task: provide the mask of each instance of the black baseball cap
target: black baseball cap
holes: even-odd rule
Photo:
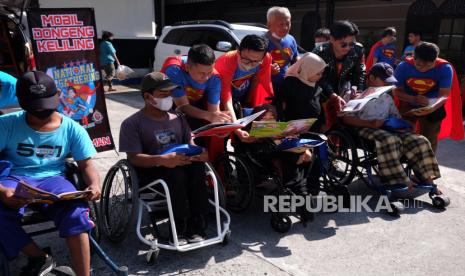
[[[32,71],[26,73],[21,77],[17,80],[16,87],[16,95],[18,99],[20,105],[23,109],[28,110],[51,109],[56,109],[58,105],[59,101],[57,93],[58,90],[54,81],[51,77],[43,72],[39,71]]]
[[[381,78],[382,80],[386,82],[393,83],[397,82],[397,79],[393,76],[394,74],[394,70],[390,64],[384,62],[380,62],[373,65],[369,73],[369,75],[373,75],[373,76]]]
[[[178,85],[177,85],[170,80],[164,73],[158,72],[153,72],[144,76],[144,77],[141,83],[141,91],[144,92],[151,92],[155,90],[172,90],[178,87]]]

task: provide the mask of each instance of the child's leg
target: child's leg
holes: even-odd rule
[[[1,223],[0,232],[0,250],[3,250],[7,258],[10,260],[18,256],[18,255],[22,250],[28,257],[40,257],[46,255],[32,240],[20,225],[20,222],[24,212],[24,208],[18,210],[9,208],[0,202],[0,219]],[[5,178],[0,181],[3,186],[7,188],[15,188],[19,179],[9,178]]]
[[[204,163],[200,162],[193,162],[192,164],[184,166],[186,170],[187,176],[185,180],[188,191],[187,194],[189,202],[191,216],[200,216],[208,214],[208,194],[206,180],[206,168]]]
[[[438,163],[430,143],[426,137],[420,135],[414,134],[403,135],[404,152],[403,153],[407,159],[409,165],[413,170],[415,172],[415,176],[419,178],[422,181],[431,182],[435,179],[441,177],[440,173]]]
[[[74,201],[63,201],[48,205],[42,205],[39,209],[51,219],[55,222],[55,224],[58,229],[60,237],[66,238],[68,246],[70,250],[72,262],[72,266],[78,275],[89,275],[90,271],[90,253],[88,235],[87,233],[95,226],[89,215],[89,211],[88,204],[83,201],[76,200]],[[62,176],[56,176],[40,180],[37,186],[41,189],[58,194],[61,193],[75,191],[76,187]]]
[[[77,275],[83,275],[87,276],[90,275],[90,254],[89,237],[87,233],[82,233],[77,235],[67,237],[66,240],[71,253],[71,259],[73,268]]]

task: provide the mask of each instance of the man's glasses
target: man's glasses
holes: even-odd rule
[[[240,56],[241,62],[245,64],[246,65],[252,65],[250,64],[258,65],[262,64],[262,59],[260,60],[252,60],[248,58],[246,58],[241,55]]]
[[[354,48],[355,44],[355,42],[343,42],[339,45],[343,48]]]

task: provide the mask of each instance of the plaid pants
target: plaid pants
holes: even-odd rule
[[[412,168],[417,178],[423,182],[430,178],[435,179],[441,176],[436,158],[429,142],[425,137],[417,134],[409,133],[393,133],[381,129],[363,128],[358,131],[360,136],[371,141],[375,142],[379,172],[381,181],[385,184],[389,185],[402,184],[408,184],[410,180],[400,162],[401,157],[406,157],[408,165]]]

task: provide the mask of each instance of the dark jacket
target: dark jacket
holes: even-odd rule
[[[312,51],[321,57],[328,65],[324,72],[323,76],[319,82],[319,84],[322,88],[325,96],[333,92],[339,95],[344,91],[344,88],[349,81],[351,86],[357,86],[357,90],[363,90],[364,88],[366,73],[364,62],[364,54],[363,45],[357,42],[354,47],[343,59],[342,71],[340,77],[338,75],[336,65],[336,59],[333,52],[331,43],[328,42],[317,47]]]

